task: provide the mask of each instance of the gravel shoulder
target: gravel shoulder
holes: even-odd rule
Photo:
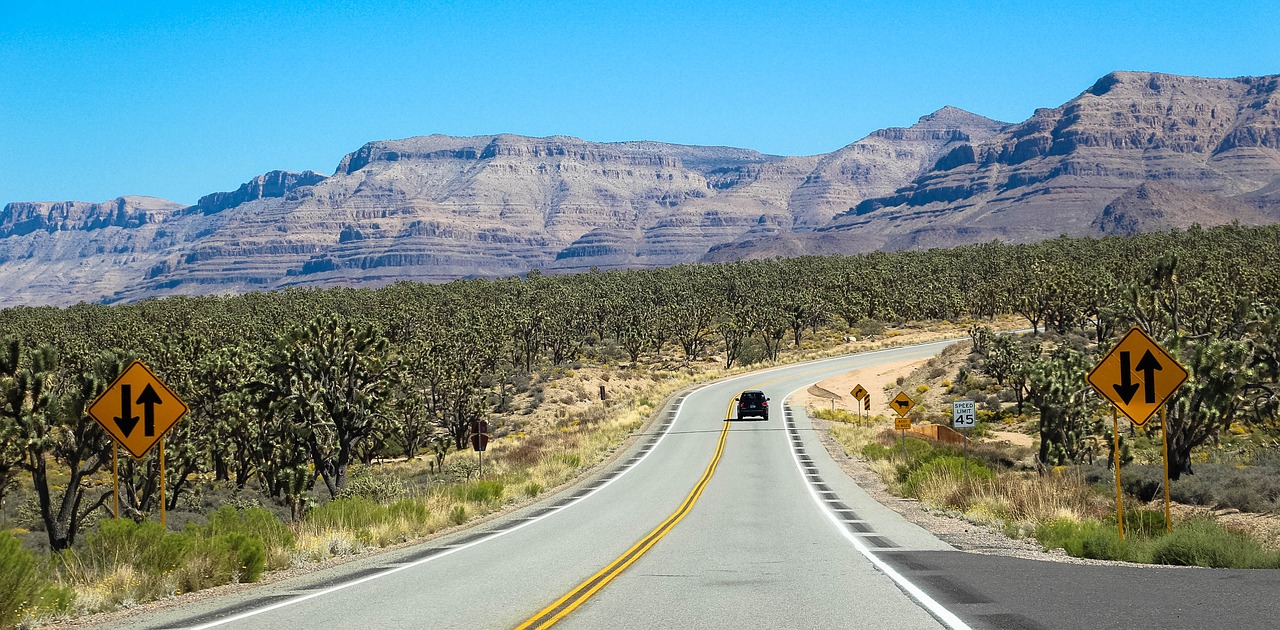
[[[927,530],[954,547],[965,552],[1013,557],[1022,559],[1090,565],[1145,566],[1126,562],[1086,559],[1071,557],[1062,549],[1046,551],[1037,542],[1011,538],[996,528],[970,521],[957,514],[930,509],[917,500],[900,497],[890,494],[885,483],[861,458],[849,456],[830,434],[831,422],[817,418],[810,418],[821,441],[835,462],[876,501],[900,514],[909,521]]]

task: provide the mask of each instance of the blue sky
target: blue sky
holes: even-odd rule
[[[437,133],[469,135],[505,132],[539,136],[561,134],[599,141],[640,140],[739,146],[787,156],[831,151],[882,127],[907,125],[947,104],[1006,121],[1023,121],[1037,107],[1057,107],[1112,70],[1143,70],[1218,77],[1280,74],[1280,2],[814,2],[648,3],[612,2],[305,2],[103,3],[20,2],[0,1],[0,203],[18,200],[104,200],[127,194],[153,195],[191,204],[202,194],[231,188],[270,169],[332,171],[344,154],[371,140]]]

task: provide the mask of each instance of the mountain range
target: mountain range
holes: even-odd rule
[[[599,143],[563,136],[536,138],[513,135],[458,137],[436,135],[371,142],[343,157],[332,175],[271,171],[231,191],[208,194],[191,206],[149,197],[123,197],[105,202],[12,202],[0,214],[0,306],[130,301],[172,294],[239,292],[301,286],[374,286],[400,280],[442,281],[467,277],[663,266],[685,262],[947,246],[993,240],[1028,242],[1063,235],[1114,235],[1222,223],[1260,224],[1280,221],[1280,75],[1219,79],[1115,71],[1060,107],[1038,110],[1026,121],[1011,125],[947,106],[909,127],[883,129],[831,153],[801,157],[768,155],[747,149],[640,142]]]

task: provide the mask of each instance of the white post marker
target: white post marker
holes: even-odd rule
[[[957,400],[953,402],[953,428],[958,429],[969,429],[974,427],[976,423],[976,405],[974,400]],[[964,435],[964,466],[966,485],[968,485],[968,480],[969,474],[967,462],[967,449],[968,439],[967,431]]]

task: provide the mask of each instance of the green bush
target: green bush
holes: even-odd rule
[[[58,612],[68,610],[72,600],[72,594],[69,589],[59,588],[48,581],[34,554],[22,548],[21,542],[8,531],[0,531],[0,627],[15,627],[25,618],[47,611]]]
[[[295,538],[293,531],[273,513],[263,508],[257,507],[239,509],[229,506],[223,506],[209,515],[209,523],[203,530],[210,536],[233,534],[244,534],[256,538],[263,544],[268,556],[272,559],[271,568],[275,569],[287,567],[288,552],[294,548]]]
[[[339,498],[362,497],[370,499],[379,503],[389,503],[403,498],[408,495],[408,490],[403,479],[393,473],[380,472],[368,467],[361,467],[354,470],[345,487],[339,494]]]
[[[814,411],[813,416],[820,419],[836,422],[849,423],[857,423],[861,421],[861,416],[842,409],[821,408]]]
[[[465,523],[468,517],[468,514],[465,506],[461,505],[454,505],[450,512],[450,520],[453,524],[458,525]]]
[[[1224,568],[1280,568],[1280,553],[1264,549],[1258,542],[1245,535],[1229,531],[1211,520],[1197,519],[1177,525],[1172,532],[1155,540],[1152,549],[1152,561],[1162,564]]]
[[[1124,522],[1126,535],[1147,538],[1155,538],[1163,535],[1166,530],[1165,516],[1163,510],[1125,509]],[[1116,524],[1114,515],[1103,520],[1109,527],[1114,529]]]
[[[394,520],[401,519],[417,525],[425,525],[430,520],[430,510],[424,503],[410,499],[403,499],[387,506],[387,518]]]
[[[918,497],[922,485],[928,482],[934,475],[945,475],[955,479],[964,479],[966,461],[964,457],[944,454],[929,459],[910,473],[904,481],[903,490],[905,494],[909,496]],[[969,479],[974,482],[990,480],[995,474],[980,461],[970,458],[967,462]]]
[[[891,458],[894,455],[892,449],[876,442],[872,442],[865,445],[861,450],[861,454],[864,459],[871,460],[878,460]]]
[[[240,533],[233,533],[214,537],[214,541],[220,539],[224,540],[234,567],[236,581],[243,582],[257,582],[265,566],[266,551],[263,541],[253,536]]]
[[[369,527],[385,519],[385,506],[365,497],[356,496],[335,499],[317,507],[308,512],[305,518],[308,523],[322,528],[355,530]]]
[[[100,574],[107,574],[119,566],[127,564],[142,572],[157,575],[177,568],[185,562],[193,544],[193,536],[169,533],[155,521],[144,521],[139,523],[129,519],[105,519],[99,522],[97,530],[85,536],[85,544],[75,550],[78,560]]]
[[[456,486],[452,490],[453,494],[456,499],[477,503],[489,503],[498,501],[502,498],[504,490],[504,483],[494,480],[480,480]]]
[[[1133,560],[1133,554],[1126,543],[1120,540],[1118,530],[1113,526],[1109,527],[1098,521],[1085,521],[1051,520],[1037,526],[1034,533],[1035,538],[1047,549],[1063,548],[1069,555],[1076,557],[1110,560]]]

